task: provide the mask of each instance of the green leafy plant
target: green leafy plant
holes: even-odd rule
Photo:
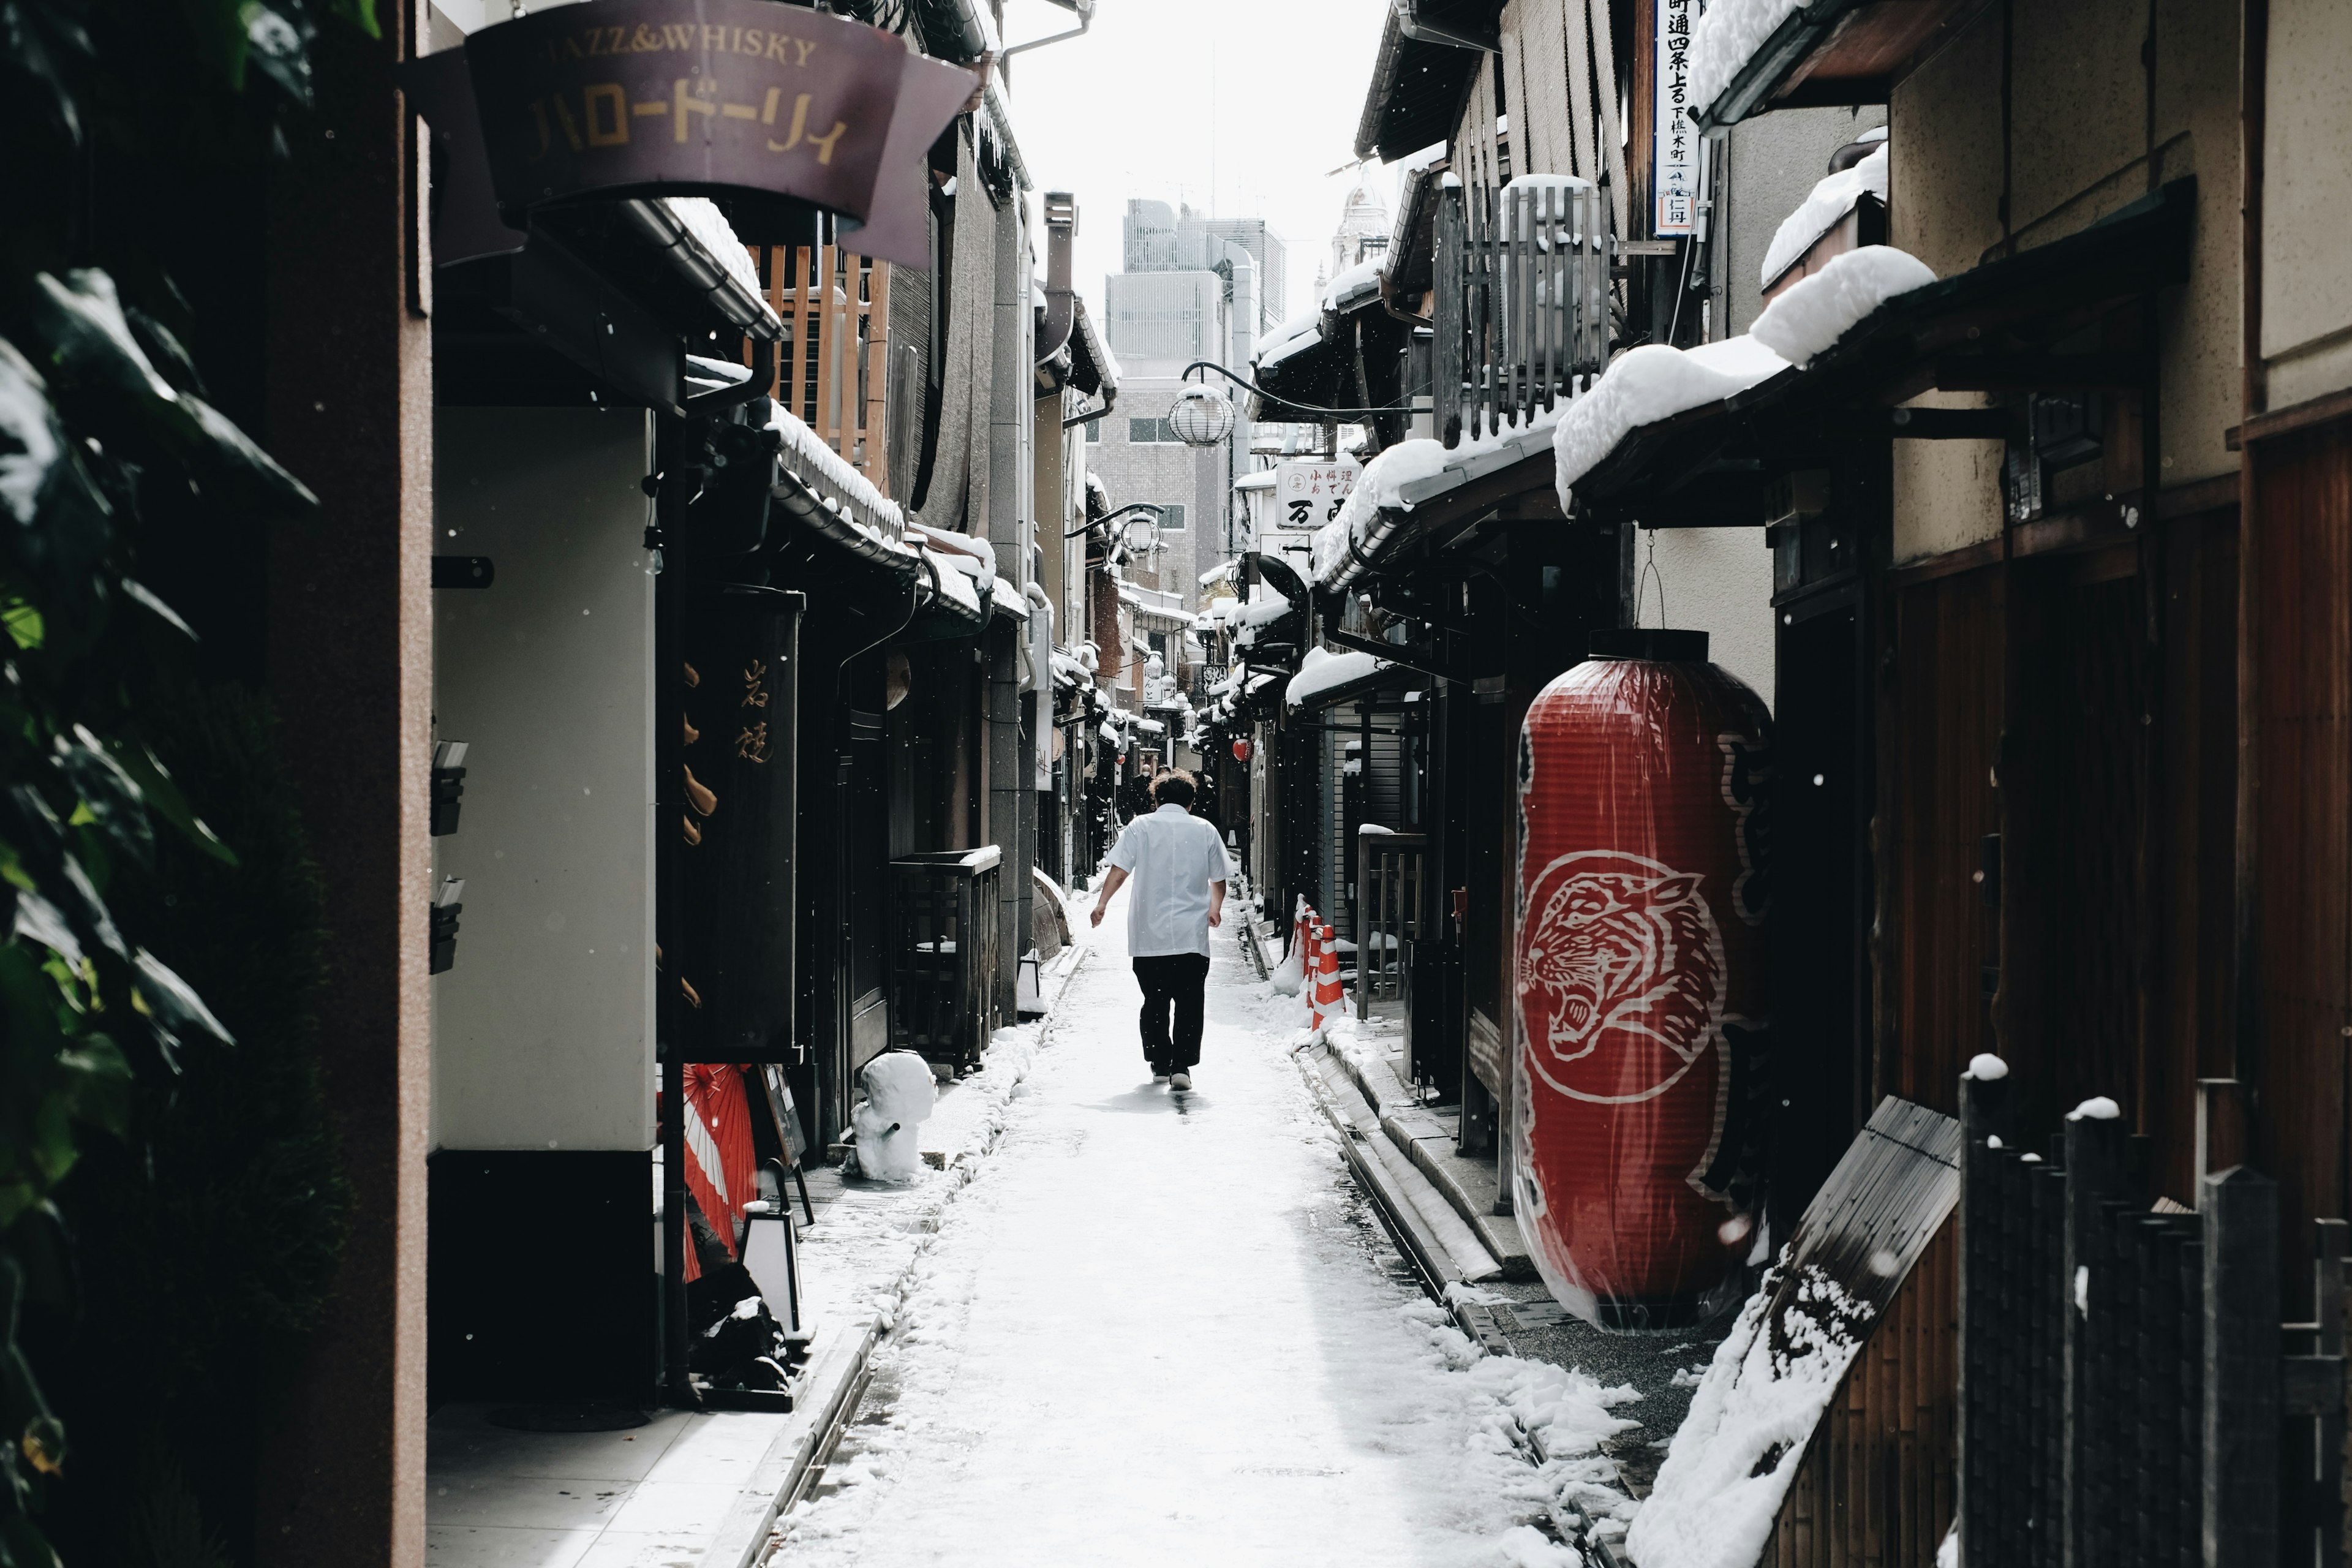
[[[310,49],[322,24],[377,30],[369,0],[0,0],[0,137],[25,179],[0,237],[0,1568],[47,1568],[58,1562],[40,1514],[75,1454],[20,1331],[30,1311],[69,1322],[78,1311],[76,1249],[59,1193],[94,1149],[128,1149],[142,1162],[172,1143],[186,1083],[232,1044],[230,1033],[168,958],[145,945],[188,939],[163,913],[159,860],[236,861],[191,806],[155,743],[153,717],[184,698],[190,627],[139,575],[140,549],[162,530],[224,530],[315,516],[317,500],[210,401],[185,342],[188,314],[162,270],[131,257],[131,272],[92,268],[86,148],[124,158],[196,159],[193,149],[282,146],[277,119],[311,105]],[[147,1535],[214,1550],[172,1481],[140,1502]],[[314,1308],[324,1278],[314,1266],[278,1293],[288,1328]],[[117,276],[140,282],[127,300]]]

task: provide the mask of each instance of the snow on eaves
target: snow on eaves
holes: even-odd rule
[[[866,514],[858,521],[883,525],[892,536],[903,531],[904,522],[899,508],[883,496],[876,487],[803,421],[778,404],[772,404],[767,427],[782,435],[781,457],[785,467],[823,492],[840,496]]]
[[[1410,511],[1416,502],[1405,495],[1406,489],[1501,454],[1515,453],[1549,432],[1570,405],[1563,403],[1552,409],[1537,411],[1528,421],[1462,440],[1452,448],[1433,438],[1411,438],[1381,450],[1366,464],[1337,518],[1316,531],[1310,542],[1310,573],[1316,581],[1329,586],[1351,543],[1362,546],[1370,542],[1375,524],[1382,511]]]
[[[961,571],[957,552],[934,549],[925,544],[920,551],[938,569],[936,574],[941,595],[953,603],[969,616],[979,616],[982,613],[981,596],[973,579]]]
[[[1685,351],[1661,344],[1644,344],[1622,354],[1583,395],[1570,403],[1554,433],[1557,485],[1563,510],[1569,507],[1573,485],[1612,451],[1631,431],[1747,390],[1787,368],[1787,363],[1751,335],[1735,337]]]
[[[1796,282],[1769,303],[1751,326],[1750,336],[1781,359],[1803,368],[1890,300],[1936,281],[1934,272],[1919,259],[1892,247],[1872,245],[1832,258],[1820,271]]]
[[[659,204],[688,231],[711,258],[724,268],[739,285],[756,299],[766,297],[748,251],[716,203],[703,197],[659,197]]]
[[[1323,309],[1329,310],[1340,310],[1360,300],[1368,287],[1377,293],[1381,267],[1381,260],[1375,259],[1362,262],[1341,272],[1327,285],[1322,297]]]
[[[1698,110],[1710,106],[1779,26],[1801,7],[1803,0],[1716,0],[1692,27],[1690,52],[1690,103]]]
[[[1768,287],[1869,194],[1884,203],[1888,195],[1888,152],[1883,142],[1879,148],[1847,169],[1830,174],[1817,184],[1804,201],[1779,226],[1762,263],[1761,286]]]
[[[1290,678],[1285,695],[1287,707],[1298,708],[1321,694],[1393,667],[1391,662],[1359,649],[1335,654],[1318,647],[1307,649],[1297,672]]]
[[[1253,346],[1253,360],[1263,360],[1269,353],[1302,337],[1319,336],[1321,310],[1318,307],[1297,314],[1258,339]]]

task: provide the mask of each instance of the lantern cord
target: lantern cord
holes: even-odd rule
[[[1273,404],[1302,413],[1349,417],[1412,412],[1408,406],[1402,405],[1365,408],[1337,408],[1297,403],[1265,390],[1251,380],[1213,362],[1196,361],[1187,366],[1181,379],[1193,380],[1194,371],[1213,371]],[[1198,379],[1205,385],[1205,377]]]
[[[1665,592],[1662,576],[1655,565],[1654,556],[1656,534],[1654,529],[1648,531],[1648,543],[1643,567],[1637,577],[1636,596],[1633,618],[1634,626],[1638,628],[1642,624],[1641,609],[1647,584],[1656,583],[1659,604],[1659,628],[1664,629],[1667,625]]]

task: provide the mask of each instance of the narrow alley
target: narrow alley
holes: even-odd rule
[[[1216,941],[1199,1086],[1182,1093],[1153,1081],[1138,1048],[1122,910],[1116,905],[1066,993],[995,1151],[945,1215],[877,1364],[874,1384],[811,1503],[788,1523],[777,1563],[1480,1563],[1572,1562],[1535,1531],[1563,1486],[1604,1507],[1610,1463],[1590,1450],[1620,1426],[1633,1392],[1507,1358],[1486,1363],[1421,1289],[1357,1192],[1290,1055],[1292,1001],[1269,995],[1229,939]],[[1523,1450],[1509,1403],[1552,1402],[1553,1464],[1541,1468]]]

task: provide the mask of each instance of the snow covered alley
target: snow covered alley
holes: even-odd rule
[[[1633,1396],[1543,1363],[1479,1355],[1419,1289],[1351,1185],[1331,1132],[1288,1058],[1288,1005],[1276,1013],[1225,935],[1217,940],[1199,1087],[1184,1095],[1152,1083],[1135,1040],[1136,988],[1124,952],[1124,919],[1111,919],[1069,988],[995,1149],[944,1214],[877,1362],[874,1385],[812,1500],[788,1520],[775,1563],[1545,1564],[1576,1561],[1536,1531],[1564,1489],[1596,1513],[1623,1509],[1594,1446],[1626,1424],[1611,1409]],[[1542,1427],[1550,1461],[1528,1455],[1527,1433]]]

